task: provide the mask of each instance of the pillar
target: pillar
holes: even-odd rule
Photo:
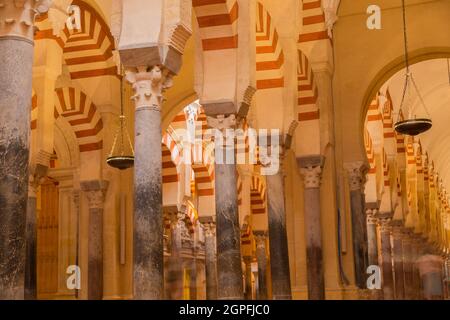
[[[351,213],[353,250],[356,285],[362,289],[366,287],[366,276],[367,246],[366,244],[368,239],[367,223],[364,211],[365,201],[364,190],[366,167],[363,162],[357,162],[345,164],[348,173],[350,189]],[[374,250],[373,246],[374,244],[373,233],[371,234],[372,255]]]
[[[417,260],[416,264],[420,273],[423,291],[423,298],[427,300],[441,300],[444,298],[443,281],[442,277],[443,273],[443,261],[440,256],[432,255],[424,255]]]
[[[216,231],[217,261],[218,299],[222,300],[241,300],[244,298],[243,293],[243,280],[241,260],[241,236],[240,232],[238,204],[237,183],[237,171],[235,157],[235,153],[234,134],[228,136],[233,130],[236,124],[235,115],[230,115],[227,117],[220,114],[217,118],[207,117],[208,125],[213,128],[216,136],[215,143],[216,156],[215,169],[215,197],[217,233]],[[221,142],[217,137],[224,137]]]
[[[412,249],[412,284],[414,292],[414,299],[419,300],[423,299],[422,294],[421,281],[419,268],[418,267],[417,260],[422,256],[421,252],[422,240],[419,234],[413,234]]]
[[[102,300],[103,296],[103,214],[105,197],[108,186],[108,181],[95,180],[93,181],[84,181],[80,182],[81,189],[85,194],[88,200],[89,211],[88,236],[88,300]]]
[[[285,198],[284,197],[284,175],[281,169],[276,175],[270,175],[266,176],[267,186],[268,215],[269,243],[270,255],[272,263],[270,265],[271,269],[272,287],[272,292],[273,300],[291,300],[291,290],[290,275],[289,260],[288,243],[286,225]]]
[[[28,300],[37,300],[37,196],[36,194],[42,179],[46,176],[48,167],[40,164],[34,165],[34,173],[30,175],[29,181],[28,196],[26,222],[26,247],[25,270],[25,287],[24,298]]]
[[[394,300],[394,283],[392,265],[392,258],[391,235],[392,228],[390,225],[390,218],[380,218],[380,232],[381,242],[382,282],[383,294],[384,300]]]
[[[244,256],[243,258],[245,266],[245,299],[247,300],[251,300],[253,299],[252,294],[252,265],[253,257],[249,256]]]
[[[216,258],[216,240],[215,242],[216,226],[211,216],[207,218],[200,218],[203,227],[205,232],[205,262],[206,284],[206,292],[207,300],[217,300],[218,295],[217,292],[217,281]]]
[[[183,300],[183,266],[181,257],[182,243],[182,234],[181,234],[185,216],[182,212],[178,212],[173,214],[171,218],[171,226],[170,257],[168,263],[168,277],[167,275],[168,288],[167,292],[169,296],[168,295],[168,299],[173,300]]]
[[[414,263],[413,258],[412,245],[413,241],[411,235],[411,231],[408,229],[403,229],[403,239],[402,243],[403,243],[402,249],[403,253],[403,269],[404,275],[405,297],[406,300],[410,300],[414,299],[415,295],[415,290],[413,284],[413,271]]]
[[[134,298],[138,300],[156,300],[163,299],[164,293],[163,234],[162,186],[161,107],[163,89],[169,86],[170,78],[166,71],[157,66],[149,68],[141,67],[127,71],[126,76],[128,81],[132,84],[135,94],[132,98],[135,103],[135,150],[134,185]]]
[[[304,181],[304,203],[305,225],[305,231],[307,251],[307,272],[308,298],[311,300],[325,300],[325,294],[324,273],[322,247],[321,220],[320,189],[323,163],[325,159],[321,156],[312,156],[297,159],[301,174]]]
[[[401,226],[398,225],[393,227],[393,248],[394,270],[394,276],[395,300],[404,300],[405,298],[404,272],[403,265],[403,232]]]
[[[267,255],[266,249],[267,233],[263,231],[254,231],[254,233],[256,244],[256,255],[258,266],[258,291],[257,296],[258,300],[268,300],[267,277],[267,258],[266,253]]]
[[[0,299],[24,299],[25,260],[26,250],[26,223],[28,190],[29,164],[30,127],[32,83],[32,73],[34,45],[33,41],[35,9],[39,9],[38,13],[48,10],[42,5],[42,1],[26,0],[3,2],[0,8],[0,73],[1,77],[0,86],[0,210]]]
[[[368,263],[371,267],[373,265],[378,266],[378,251],[377,228],[377,221],[376,216],[378,212],[378,209],[366,209],[367,221],[367,229],[368,251]]]

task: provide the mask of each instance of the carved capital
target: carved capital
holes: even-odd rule
[[[223,115],[217,115],[216,117],[208,116],[207,117],[207,122],[208,126],[214,129],[216,129],[220,131],[224,134],[225,134],[227,129],[234,129],[236,125],[236,117],[233,113],[227,117],[228,116],[221,114]]]
[[[88,201],[89,209],[103,209],[107,190],[109,184],[107,181],[95,180],[93,181],[84,181],[80,182],[81,189],[86,195]]]
[[[135,94],[135,95],[130,98],[136,103],[136,110],[141,110],[148,109],[157,111],[161,111],[161,107],[163,100],[163,94],[165,90],[173,85],[172,78],[172,74],[167,70],[158,66],[154,66],[150,68],[144,67],[126,69],[125,75],[126,73],[126,80],[131,84]]]
[[[344,168],[345,168],[348,174],[350,189],[352,191],[359,191],[363,192],[365,183],[366,183],[366,177],[368,170],[367,166],[365,163],[361,162],[357,161],[359,162],[348,163],[344,164]]]
[[[321,184],[322,173],[322,169],[324,164],[325,158],[319,155],[317,156],[310,156],[297,158],[297,162],[299,169],[300,173],[304,180],[304,184],[306,189],[319,188]]]
[[[33,42],[35,18],[39,15],[47,12],[51,4],[51,0],[2,0],[0,3],[0,37],[5,36],[10,36],[23,38],[31,42]]]
[[[366,209],[366,213],[367,221],[368,224],[377,224],[377,217],[376,217],[378,213],[378,209]]]
[[[256,242],[256,246],[258,249],[262,249],[266,247],[267,232],[263,231],[254,231],[253,234],[254,234],[254,238]]]

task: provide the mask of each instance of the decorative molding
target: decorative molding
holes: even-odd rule
[[[297,162],[299,169],[300,173],[304,180],[304,185],[306,189],[320,188],[322,176],[322,171],[325,159],[322,155],[315,156],[309,156],[297,158]]]
[[[265,231],[254,231],[253,233],[255,241],[256,241],[256,247],[259,249],[265,248],[266,246],[267,232]]]

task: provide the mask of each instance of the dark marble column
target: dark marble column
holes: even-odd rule
[[[414,263],[413,258],[412,245],[413,241],[411,235],[411,231],[408,229],[403,229],[403,244],[402,248],[403,254],[403,267],[404,275],[405,297],[406,300],[410,300],[414,299],[415,295],[415,289],[413,285],[413,271]]]
[[[383,218],[379,218],[381,228],[380,230],[381,244],[382,280],[383,296],[384,300],[394,300],[394,284],[392,264],[392,257],[391,236],[392,228],[390,224],[391,220],[388,216],[388,218],[381,217]]]
[[[182,300],[184,287],[183,280],[183,265],[181,256],[182,246],[182,230],[184,222],[185,214],[181,212],[173,214],[171,224],[171,232],[170,251],[171,255],[168,262],[167,289],[168,299],[173,300]]]
[[[413,234],[412,251],[412,261],[413,265],[412,268],[412,284],[414,292],[414,299],[419,300],[421,300],[423,295],[421,284],[420,272],[417,264],[416,263],[418,259],[422,256],[422,239],[420,235],[418,234]]]
[[[161,128],[161,107],[163,90],[167,87],[171,79],[164,70],[156,66],[151,68],[141,67],[133,72],[127,71],[126,76],[127,80],[132,84],[135,94],[132,98],[135,102],[136,107],[135,114],[135,154],[134,187],[134,298],[138,300],[158,300],[164,298],[163,230],[162,193],[162,154],[161,143],[162,139]]]
[[[88,250],[88,300],[102,300],[103,296],[103,220],[104,202],[109,182],[106,181],[98,180],[93,181],[84,181],[80,182],[81,189],[85,194],[88,200],[89,211]]]
[[[322,171],[324,160],[323,156],[312,156],[297,159],[298,165],[304,181],[304,201],[305,229],[307,257],[307,270],[308,298],[311,300],[325,300],[325,295],[324,270],[323,263],[322,242],[321,219],[320,191]]]
[[[419,269],[422,284],[423,292],[423,298],[427,300],[441,300],[444,298],[443,281],[442,277],[443,273],[443,260],[440,256],[432,255],[424,255],[416,261],[417,268]]]
[[[238,206],[237,181],[237,171],[235,157],[234,135],[228,136],[236,125],[235,115],[228,116],[220,115],[215,118],[207,116],[208,125],[214,129],[215,133],[215,197],[217,233],[216,239],[217,251],[217,264],[218,298],[221,300],[241,300],[244,298],[243,291],[243,278],[241,260],[241,241]],[[221,142],[219,137],[224,138]]]
[[[245,299],[248,300],[252,300],[252,265],[253,257],[249,256],[244,256],[243,258],[245,266]]]
[[[291,300],[291,290],[290,275],[289,260],[288,243],[286,227],[285,198],[284,200],[284,176],[281,170],[277,175],[266,175],[267,187],[268,214],[269,244],[271,261],[275,263],[271,263],[272,295],[274,300]]]
[[[215,242],[216,226],[211,216],[207,218],[200,218],[200,222],[201,222],[204,228],[205,234],[205,261],[206,283],[206,292],[207,300],[217,300],[217,282],[216,249],[216,240]]]
[[[261,231],[255,231],[254,233],[256,244],[256,255],[258,266],[258,287],[257,300],[268,300],[267,275],[267,254],[266,250],[267,232]]]
[[[40,1],[3,1],[0,10],[0,73],[1,77],[0,86],[0,246],[0,299],[24,299],[24,286],[26,243],[26,222],[28,191],[29,168],[30,122],[32,85],[33,43],[34,18],[37,13],[33,10]]]
[[[403,231],[401,226],[398,224],[393,227],[393,248],[394,270],[394,276],[395,300],[405,300],[404,272],[403,265]]]
[[[368,258],[367,253],[367,222],[365,212],[365,205],[364,186],[366,179],[366,165],[362,162],[357,162],[353,163],[349,163],[345,165],[348,173],[350,189],[352,232],[353,249],[356,284],[361,289],[366,288],[366,274]]]
[[[27,207],[26,228],[26,248],[25,271],[25,299],[30,300],[37,300],[37,210],[37,202],[36,193],[40,183],[47,173],[48,167],[37,163],[32,170],[34,174],[30,174],[29,182]]]

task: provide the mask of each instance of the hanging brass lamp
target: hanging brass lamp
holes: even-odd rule
[[[432,128],[432,121],[430,117],[424,101],[417,86],[412,73],[410,69],[408,49],[408,43],[407,32],[405,0],[402,0],[403,26],[404,36],[405,58],[406,70],[404,86],[398,121],[395,123],[394,128],[398,133],[411,136],[416,136],[425,132]],[[426,117],[417,117],[414,108],[414,101],[413,97],[414,91],[418,98],[419,101],[426,113]],[[406,119],[401,119],[400,114],[406,114]]]
[[[121,113],[119,117],[119,125],[116,133],[114,139],[113,145],[110,153],[106,161],[108,165],[114,168],[121,170],[125,170],[134,167],[134,150],[132,145],[127,126],[126,118],[124,114],[123,93],[124,95],[123,76],[121,82]]]

